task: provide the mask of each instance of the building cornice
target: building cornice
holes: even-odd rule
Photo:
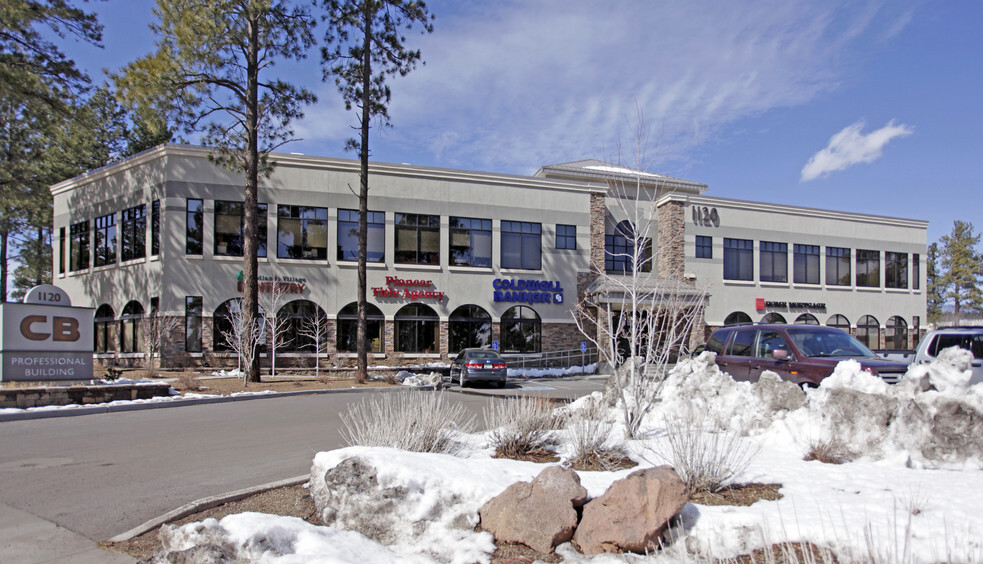
[[[756,211],[766,213],[778,213],[797,216],[846,221],[862,221],[867,223],[919,229],[927,229],[929,221],[894,217],[797,206],[715,197],[699,196],[676,193],[671,193],[663,196],[657,200],[656,205],[658,206],[670,201],[678,201],[686,204],[713,207],[724,207],[735,208],[745,211]]]

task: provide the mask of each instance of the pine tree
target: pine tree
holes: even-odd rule
[[[939,247],[937,242],[934,242],[928,246],[926,260],[926,276],[927,314],[929,323],[937,323],[942,317],[943,312],[942,309],[945,302],[945,289],[942,285],[939,270]]]
[[[941,237],[940,242],[942,246],[940,254],[942,275],[940,277],[940,283],[945,292],[944,297],[953,304],[953,310],[956,325],[960,324],[962,314],[964,310],[978,310],[983,304],[983,298],[979,286],[980,277],[983,277],[983,256],[975,249],[980,240],[980,234],[975,234],[972,223],[955,220],[951,234]]]

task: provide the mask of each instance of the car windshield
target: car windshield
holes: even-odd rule
[[[493,352],[477,351],[473,351],[469,353],[469,358],[479,360],[484,360],[488,359],[493,360],[499,358],[497,354]]]
[[[843,356],[870,357],[875,356],[873,352],[857,340],[845,332],[833,329],[820,330],[814,329],[801,329],[790,327],[788,333],[799,349],[807,357],[839,357]]]

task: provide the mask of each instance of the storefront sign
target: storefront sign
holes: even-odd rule
[[[273,277],[265,276],[258,276],[258,293],[272,293],[275,287],[281,294],[303,294],[306,284],[306,279],[294,277],[283,277],[277,276]],[[244,276],[241,270],[237,276],[237,288],[239,292],[244,292]]]
[[[404,279],[392,276],[386,276],[386,286],[374,287],[371,288],[374,297],[385,298],[405,298],[415,301],[419,299],[434,299],[439,302],[443,300],[445,294],[432,288],[433,284],[431,280],[415,279]]]
[[[815,310],[826,311],[826,303],[804,302],[767,301],[758,297],[755,301],[755,310],[775,309],[784,310]]]
[[[67,295],[59,289],[48,289],[29,292],[27,298],[42,303],[10,303],[0,304],[0,381],[88,380],[92,378],[93,324],[93,308],[71,307]],[[52,302],[64,305],[47,305]]]
[[[564,300],[563,289],[559,281],[502,279],[494,279],[493,284],[493,301],[498,302],[508,302],[533,304],[538,303],[545,303],[562,304]]]

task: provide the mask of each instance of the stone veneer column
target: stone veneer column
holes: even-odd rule
[[[449,345],[449,321],[445,320],[439,322],[438,351],[444,360],[448,359]]]
[[[606,213],[605,194],[601,193],[590,193],[590,266],[591,272],[595,277],[604,271],[604,260]],[[588,285],[593,281],[593,277],[588,283]]]
[[[685,231],[684,208],[683,201],[668,200],[659,205],[657,211],[658,228],[657,233],[657,251],[658,275],[663,278],[682,278],[685,267]]]
[[[394,320],[384,320],[384,338],[383,351],[388,358],[395,351],[394,332]]]

